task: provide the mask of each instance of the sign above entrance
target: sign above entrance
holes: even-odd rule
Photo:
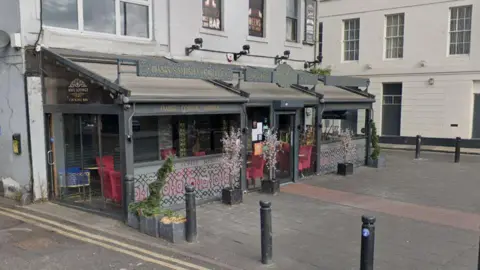
[[[252,67],[248,67],[245,71],[245,75],[244,80],[250,82],[276,83],[279,86],[285,88],[295,84],[304,85],[316,85],[318,81],[318,75],[302,71],[298,71],[293,69],[290,65],[286,64],[280,64],[274,69]]]
[[[186,62],[176,62],[168,60],[152,60],[139,60],[137,66],[137,76],[150,77],[176,78],[191,79],[206,79],[204,80],[213,79],[227,81],[233,80],[233,69],[226,65],[206,63]]]
[[[89,101],[89,89],[86,83],[83,81],[79,79],[74,79],[69,85],[67,89],[67,102],[70,103],[88,103]]]

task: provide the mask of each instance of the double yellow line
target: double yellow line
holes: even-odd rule
[[[0,207],[0,215],[6,216],[15,219],[25,222],[46,230],[53,231],[61,235],[74,239],[99,246],[113,251],[131,256],[144,261],[171,269],[178,270],[209,270],[207,268],[157,253],[132,245],[112,239],[106,238],[102,236],[84,231],[53,221],[40,217],[19,211],[2,207]]]

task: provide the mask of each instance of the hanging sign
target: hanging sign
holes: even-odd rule
[[[315,27],[316,1],[312,0],[306,0],[305,17],[305,38],[304,43],[314,45],[315,39]]]

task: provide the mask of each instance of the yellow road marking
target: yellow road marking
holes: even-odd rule
[[[17,215],[21,215],[25,217],[37,220],[48,224],[56,226],[65,230],[69,231],[89,237],[98,240],[111,243],[112,244],[126,248],[149,255],[156,258],[171,262],[185,266],[193,269],[202,270],[209,270],[209,269],[190,263],[174,258],[159,254],[139,247],[122,242],[116,240],[103,237],[99,235],[86,232],[67,225],[66,225],[40,217],[26,213],[21,212],[16,210],[0,207],[0,210],[6,211]]]
[[[131,251],[119,248],[94,240],[66,232],[57,228],[46,225],[33,220],[18,216],[13,214],[0,211],[0,214],[6,216],[19,220],[50,231],[53,231],[64,236],[75,239],[102,247],[111,250],[121,253],[126,254],[131,256],[142,260],[148,262],[176,270],[186,270],[188,269],[171,264],[145,256],[136,253]]]

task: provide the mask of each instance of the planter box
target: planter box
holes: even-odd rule
[[[166,224],[159,220],[158,223],[158,233],[159,237],[168,241],[172,243],[176,243],[185,241],[186,238],[185,233],[185,222],[179,223],[173,223]]]
[[[353,163],[338,163],[337,170],[337,174],[345,176],[354,174],[353,173]]]
[[[368,160],[368,165],[369,167],[378,168],[382,168],[386,167],[386,162],[385,157],[381,156],[379,156],[378,159],[374,160],[370,158]]]
[[[147,217],[141,216],[140,219],[140,232],[154,237],[158,237],[158,226],[159,222],[158,221],[158,217]]]
[[[277,180],[262,180],[261,185],[261,191],[264,193],[276,195],[280,190],[280,182]]]
[[[223,190],[222,188],[222,201],[224,204],[233,205],[242,203],[243,199],[243,193],[241,189],[224,188]]]
[[[128,226],[137,230],[140,228],[140,222],[139,218],[136,214],[129,212],[128,213],[127,220],[127,224]]]

